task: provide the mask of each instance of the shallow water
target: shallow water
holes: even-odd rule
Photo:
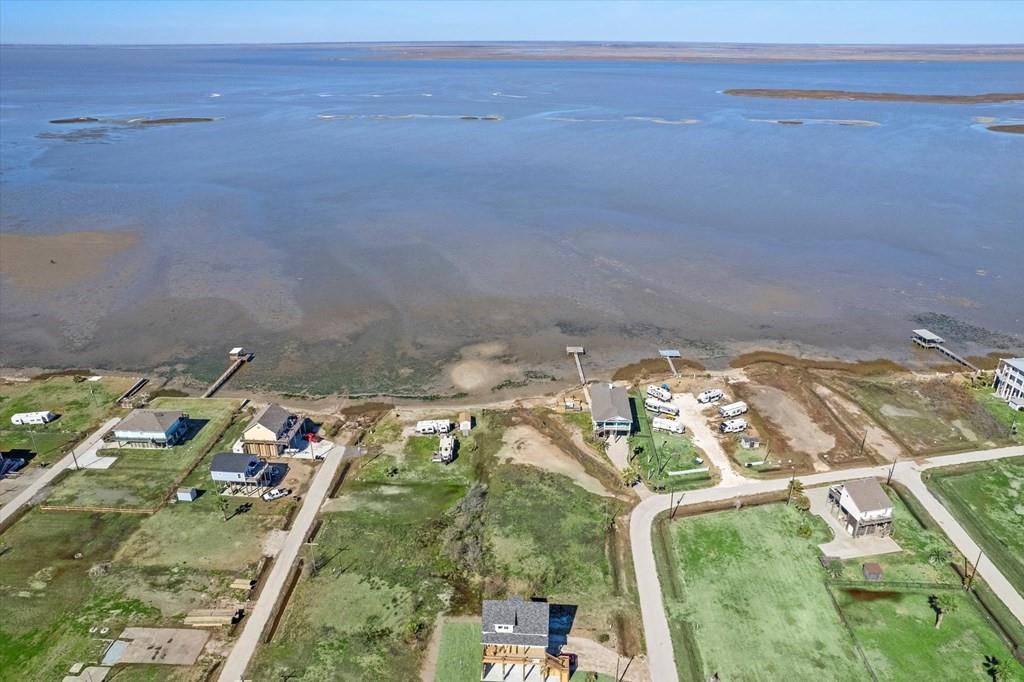
[[[995,332],[1024,335],[1024,162],[1024,136],[993,133],[973,119],[1024,120],[1023,104],[952,105],[741,98],[720,94],[727,87],[809,88],[961,94],[1024,91],[1024,68],[1014,63],[827,63],[731,64],[371,60],[361,49],[292,48],[3,48],[0,54],[0,217],[4,231],[31,233],[119,229],[140,233],[139,245],[110,258],[110,268],[77,287],[24,293],[7,277],[0,300],[0,365],[181,366],[208,375],[221,367],[227,347],[243,342],[261,353],[245,381],[345,389],[419,387],[464,345],[496,339],[510,342],[509,362],[557,360],[566,342],[581,340],[591,349],[645,349],[674,344],[699,357],[723,355],[745,344],[775,342],[848,355],[903,355],[914,315],[936,312]],[[214,122],[142,127],[133,118],[212,117]],[[49,120],[81,116],[100,118],[96,124],[50,124]],[[779,125],[780,118],[814,125]]]

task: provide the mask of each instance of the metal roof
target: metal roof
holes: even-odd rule
[[[845,490],[861,512],[872,512],[890,508],[894,505],[875,478],[866,478],[845,483]]]
[[[114,428],[115,432],[131,431],[138,432],[156,432],[165,433],[180,419],[185,415],[179,411],[161,411],[136,409],[130,413]]]
[[[547,602],[524,601],[520,597],[507,600],[484,600],[482,608],[482,629],[481,640],[483,644],[503,644],[547,647],[548,641],[550,608]],[[496,625],[512,626],[512,632],[497,632]]]
[[[1019,371],[1024,372],[1024,357],[1020,357],[1016,358],[1003,358],[1001,361],[1008,365]]]
[[[668,358],[678,358],[682,356],[679,350],[671,349],[663,349],[659,350],[659,354],[663,357]]]
[[[627,420],[632,421],[632,413],[627,392],[624,387],[617,387],[610,384],[598,383],[589,388],[591,403],[591,411],[593,419],[599,422],[617,420]]]
[[[926,329],[913,329],[913,334],[927,340],[942,343],[944,340],[939,336]]]
[[[252,463],[258,461],[255,456],[246,454],[226,453],[219,453],[214,455],[210,467],[211,471],[230,473],[246,473]]]

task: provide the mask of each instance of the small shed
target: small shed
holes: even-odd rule
[[[468,436],[472,428],[472,416],[467,412],[460,412],[458,416],[461,431],[463,436]]]
[[[863,564],[862,570],[865,579],[869,581],[876,582],[881,580],[883,576],[883,568],[877,563],[871,562]]]
[[[740,437],[740,443],[741,447],[745,449],[752,450],[758,448],[761,444],[760,438],[753,436],[747,436],[745,435]]]
[[[198,492],[196,488],[192,487],[179,487],[176,492],[176,500],[182,502],[193,502],[198,496]]]

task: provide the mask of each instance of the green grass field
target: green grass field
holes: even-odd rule
[[[1005,400],[994,394],[989,386],[988,388],[973,389],[974,399],[987,410],[996,420],[1002,428],[1008,439],[1018,443],[1024,443],[1024,413],[1011,409]],[[1016,428],[1016,433],[1011,432]]]
[[[27,450],[38,453],[34,463],[56,461],[69,445],[77,441],[96,428],[112,413],[121,412],[112,402],[133,383],[133,379],[105,376],[102,380],[75,382],[71,376],[55,376],[46,379],[21,382],[0,383],[0,450]],[[49,410],[61,416],[57,420],[46,425],[14,426],[9,419],[13,413]]]
[[[837,600],[874,672],[880,680],[902,681],[916,679],[991,680],[984,666],[986,656],[1012,661],[1012,656],[1006,645],[990,627],[968,594],[958,591],[949,593],[957,600],[958,608],[944,617],[940,627],[935,629],[936,614],[929,604],[930,591],[875,592],[856,592],[836,590]],[[1014,663],[1009,680],[1024,681],[1024,668]]]
[[[737,511],[728,511],[684,519],[660,530],[672,545],[659,551],[659,565],[681,680],[703,680],[714,672],[729,680],[807,679],[864,680],[870,679],[822,584],[823,572],[817,562],[817,544],[829,539],[825,523],[783,505],[769,505]],[[803,523],[812,527],[812,538],[798,537],[797,530]]]
[[[479,622],[445,622],[443,625],[437,666],[434,677],[434,682],[479,682],[481,675],[481,626]]]
[[[936,679],[986,679],[984,657],[1010,658],[1010,649],[988,622],[973,598],[962,591],[941,589],[943,585],[957,587],[960,580],[946,562],[929,563],[933,550],[952,548],[942,535],[919,525],[903,502],[892,493],[896,517],[894,536],[904,551],[870,558],[883,566],[886,581],[909,581],[937,584],[934,590],[877,585],[852,586],[847,581],[830,588],[851,629],[845,627],[828,593],[816,546],[830,535],[821,520],[780,504],[681,519],[670,526],[662,519],[656,530],[655,545],[681,680],[702,680],[713,672],[733,680],[791,679],[869,680],[873,672],[879,680]],[[953,594],[961,601],[959,610],[947,615],[940,630],[934,628],[935,614],[928,602],[929,594]],[[862,558],[845,562],[842,580],[859,582]],[[802,524],[810,526],[811,538],[801,538],[797,532]],[[867,664],[857,651],[855,643],[862,647]]]
[[[930,472],[927,481],[929,487],[966,528],[973,539],[980,544],[989,559],[993,561],[1018,591],[1024,592],[1024,499],[1024,457],[1008,460],[980,464],[954,470],[941,470]]]
[[[202,420],[206,423],[184,443],[167,449],[135,449],[101,450],[100,456],[117,456],[117,461],[108,469],[72,471],[56,485],[46,504],[56,506],[111,508],[154,508],[170,494],[176,480],[211,446],[230,447],[230,442],[213,443],[231,421],[232,415],[237,408],[237,401],[220,399],[161,398],[153,401],[152,408],[181,410],[189,414],[191,420]]]
[[[704,458],[704,453],[694,445],[688,433],[682,435],[653,431],[650,424],[652,417],[645,409],[641,395],[634,392],[631,396],[636,407],[638,422],[638,430],[629,437],[630,452],[635,455],[634,463],[638,465],[645,484],[652,489],[679,491],[705,487],[711,484],[710,472],[699,472],[683,475],[671,475],[671,472],[684,471],[708,465],[696,463],[695,458],[699,457]]]

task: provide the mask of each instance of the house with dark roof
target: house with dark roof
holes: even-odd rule
[[[601,435],[629,435],[633,429],[632,409],[626,388],[598,382],[588,388],[594,433]]]
[[[255,456],[247,454],[227,453],[216,453],[211,461],[210,470],[212,481],[237,485],[264,485],[267,477],[267,468],[264,462]]]
[[[834,486],[829,489],[828,502],[832,515],[845,523],[846,530],[854,538],[866,535],[875,535],[885,537],[891,536],[894,508],[892,502],[876,479],[866,478],[848,482],[840,486]]]
[[[135,409],[119,422],[104,439],[108,446],[122,448],[164,448],[174,446],[183,440],[189,429],[188,415],[178,411]]]
[[[274,457],[282,455],[286,450],[293,450],[302,448],[302,437],[306,428],[307,420],[289,411],[276,403],[267,405],[258,411],[244,431],[242,437],[242,445],[244,453],[265,457]]]
[[[547,602],[525,601],[519,597],[506,600],[484,600],[482,608],[482,624],[481,641],[483,648],[481,680],[488,682],[568,682],[570,667],[568,656],[556,656],[548,652],[549,636],[550,607]]]

